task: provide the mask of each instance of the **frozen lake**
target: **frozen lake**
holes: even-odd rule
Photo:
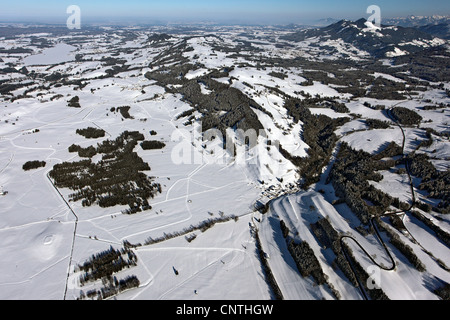
[[[34,55],[29,56],[23,59],[26,66],[35,65],[47,65],[56,64],[72,60],[74,60],[75,55],[73,52],[76,48],[76,47],[62,43],[58,43],[54,48],[45,49],[42,53]]]

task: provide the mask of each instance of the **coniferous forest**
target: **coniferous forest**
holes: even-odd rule
[[[41,167],[45,167],[46,163],[45,161],[33,160],[34,161],[29,161],[24,164],[23,167],[22,167],[24,171],[28,171],[34,169],[40,168]]]
[[[138,287],[140,282],[136,275],[131,275],[119,280],[115,274],[116,274],[125,269],[128,269],[137,265],[138,258],[134,252],[128,248],[115,249],[111,245],[110,248],[101,252],[94,254],[82,264],[76,265],[76,271],[81,273],[79,280],[81,286],[100,280],[102,281],[103,287],[99,289],[92,289],[85,292],[82,289],[79,299],[95,299],[100,300],[109,298],[121,292],[129,289]]]
[[[73,162],[65,162],[55,165],[49,174],[58,188],[68,188],[76,192],[69,195],[70,201],[82,201],[82,206],[90,206],[96,204],[102,207],[109,207],[119,205],[126,205],[130,207],[123,213],[130,214],[151,209],[148,199],[153,197],[162,190],[160,184],[153,182],[154,178],[146,175],[143,171],[150,171],[149,165],[140,158],[137,153],[133,151],[138,142],[144,140],[144,136],[138,132],[125,131],[114,140],[106,140],[94,147],[83,148],[76,146],[71,146],[68,150],[73,152],[77,151],[81,157],[80,151],[92,149],[92,153],[86,155],[89,159]],[[89,158],[96,154],[102,154],[101,160],[95,163]]]

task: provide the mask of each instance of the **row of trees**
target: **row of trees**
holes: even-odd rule
[[[145,150],[157,149],[161,149],[164,148],[166,146],[164,142],[159,141],[155,140],[146,140],[142,142],[141,141],[140,146]]]
[[[418,271],[422,272],[426,271],[426,268],[419,258],[414,252],[412,248],[401,240],[400,236],[392,230],[383,222],[379,218],[375,220],[380,228],[385,231],[389,238],[390,243],[394,245],[408,260]]]
[[[303,241],[299,243],[294,242],[291,238],[291,240],[288,244],[288,248],[290,253],[296,263],[298,269],[303,277],[307,277],[312,276],[315,280],[318,285],[326,284],[326,279],[322,269],[318,260],[314,253],[314,252],[306,241]]]
[[[88,139],[92,139],[104,137],[105,136],[105,132],[103,129],[91,127],[87,127],[89,128],[82,129],[78,129],[77,128],[76,133],[83,136]]]
[[[231,215],[229,216],[223,216],[215,218],[210,218],[199,223],[195,225],[191,225],[185,228],[181,231],[169,233],[164,233],[164,235],[160,237],[156,238],[148,237],[144,243],[144,245],[151,245],[177,237],[188,234],[199,229],[201,232],[205,232],[216,224],[226,222],[232,220],[238,221],[238,216]]]
[[[415,210],[411,210],[411,214],[417,219],[421,221],[423,223],[434,232],[439,237],[441,241],[447,245],[449,248],[450,246],[450,233],[442,229],[437,225],[432,222],[431,220],[421,213]]]
[[[322,285],[326,284],[331,290],[337,299],[340,299],[341,295],[328,280],[328,276],[325,275],[319,261],[315,255],[314,251],[306,241],[297,242],[289,236],[290,232],[289,228],[287,226],[283,220],[280,220],[280,226],[282,233],[283,237],[285,238],[288,250],[295,262],[298,270],[303,277],[307,277],[311,276],[315,281],[318,285]]]
[[[321,243],[324,248],[331,248],[335,255],[335,258],[333,264],[341,269],[344,274],[352,283],[356,287],[363,286],[363,290],[368,293],[373,300],[385,300],[389,299],[381,288],[368,288],[367,284],[369,277],[366,270],[361,266],[353,254],[353,252],[349,246],[342,240],[341,236],[333,227],[327,218],[321,218],[316,223],[311,224],[311,228],[319,243]]]
[[[45,167],[46,163],[45,161],[34,160],[32,161],[27,161],[22,167],[24,171],[28,171],[34,169],[40,168],[41,167]]]
[[[283,300],[284,298],[282,293],[271,270],[270,266],[267,260],[267,254],[263,251],[257,228],[253,227],[252,226],[251,230],[253,237],[254,235],[255,240],[256,252],[260,260],[262,269],[263,269],[266,282],[271,290],[275,300]]]

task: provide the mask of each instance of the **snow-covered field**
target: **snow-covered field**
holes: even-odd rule
[[[12,63],[17,72],[7,73],[8,81],[21,85],[0,99],[0,258],[0,299],[78,299],[80,295],[103,287],[100,280],[82,285],[77,267],[97,253],[110,248],[121,248],[125,242],[138,245],[132,248],[138,259],[136,266],[117,272],[117,277],[138,276],[139,286],[116,295],[116,299],[201,299],[268,300],[272,295],[252,232],[256,228],[273,275],[286,300],[336,299],[327,287],[316,285],[311,277],[303,278],[298,271],[279,228],[280,220],[286,222],[296,239],[309,242],[329,281],[345,300],[362,299],[360,292],[332,262],[332,251],[321,247],[309,226],[320,218],[328,218],[338,232],[355,237],[380,263],[389,264],[385,251],[374,235],[363,236],[353,228],[359,224],[346,205],[332,206],[333,190],[323,179],[309,190],[299,191],[297,183],[300,178],[295,165],[275,148],[265,148],[249,155],[248,161],[239,162],[227,155],[222,162],[212,143],[203,141],[196,123],[186,126],[186,118],[177,117],[193,107],[178,94],[172,93],[144,76],[154,68],[148,65],[165,49],[183,42],[183,35],[175,34],[163,45],[149,45],[147,37],[154,31],[140,31],[132,41],[116,30],[107,36],[91,35],[93,42],[74,43],[69,37],[60,37],[51,48],[41,49],[21,38],[21,46],[33,48],[33,54],[1,54],[1,69]],[[188,50],[181,56],[202,65],[182,76],[189,80],[203,77],[212,70],[234,65],[228,76],[217,80],[241,91],[261,106],[266,112],[252,108],[271,141],[278,141],[293,157],[306,157],[309,147],[302,139],[303,123],[294,123],[284,106],[286,96],[304,99],[299,93],[345,101],[350,113],[361,115],[335,130],[337,136],[352,147],[373,153],[392,140],[401,146],[403,138],[401,130],[394,124],[385,129],[368,130],[364,119],[390,120],[383,111],[366,108],[365,102],[393,107],[398,101],[363,98],[352,99],[349,93],[340,93],[332,86],[315,81],[306,87],[301,68],[260,68],[242,52],[238,55],[213,47],[218,44],[231,47],[247,38],[238,27],[217,31],[219,37],[187,37]],[[121,212],[129,206],[101,208],[97,205],[86,207],[80,202],[68,201],[72,190],[55,187],[48,174],[56,164],[82,160],[77,154],[67,151],[72,144],[88,147],[119,136],[124,130],[139,131],[148,140],[158,140],[166,143],[163,149],[144,150],[137,145],[134,150],[152,169],[146,173],[161,185],[161,192],[150,200],[151,210],[128,215]],[[437,281],[450,282],[450,275],[425,253],[425,249],[450,266],[450,250],[413,216],[405,215],[404,223],[417,242],[401,235],[427,267],[426,273],[415,270],[394,247],[390,246],[399,266],[393,271],[380,271],[380,284],[390,299],[439,299],[432,291]],[[428,122],[422,125],[440,130],[448,128],[448,109],[426,111],[419,108],[425,98],[437,103],[450,103],[438,89],[425,92],[421,98],[403,101],[401,105],[416,111]],[[385,171],[383,180],[372,185],[407,202],[411,196],[407,176]],[[260,56],[283,58],[295,57],[302,46],[305,51],[312,40],[297,44],[292,50],[278,47],[263,39],[253,46],[265,49]],[[433,160],[439,170],[448,170],[448,139],[440,137],[427,150],[437,156]],[[416,128],[407,128],[405,151],[413,151],[422,132]],[[87,139],[75,132],[88,127],[100,128],[106,132],[105,138]],[[111,67],[105,58],[124,60],[128,69],[108,77]],[[324,114],[331,118],[349,117],[348,113],[339,113],[327,108],[311,108],[311,114]],[[372,263],[356,245],[348,243],[364,268]],[[207,230],[189,229],[207,220],[234,217],[217,223]],[[32,160],[46,161],[45,167],[27,171],[22,170],[23,164]],[[63,73],[70,82],[64,85],[44,77]],[[261,214],[254,206],[259,202],[264,204],[273,199],[266,214]],[[129,105],[130,119],[110,109]],[[190,161],[177,162],[177,150],[187,150]],[[149,238],[157,239],[175,233],[179,235],[154,244],[145,244]],[[356,50],[340,42],[333,42],[340,52]],[[75,96],[79,97],[80,108],[68,107],[68,101]],[[11,49],[15,43],[0,37],[0,46]],[[402,82],[393,76],[376,72],[375,77]],[[446,231],[450,230],[449,219],[444,217],[439,225]],[[40,76],[34,82],[30,74],[19,73],[22,67]],[[317,48],[313,45],[304,56],[309,57]],[[202,94],[209,96],[212,92],[202,85]],[[284,78],[270,75],[277,72],[287,74]],[[270,88],[276,88],[286,94],[278,94]],[[233,128],[227,128],[231,137],[235,134]],[[266,35],[257,28],[255,34]],[[83,59],[75,59],[76,54],[82,55]],[[101,160],[97,154],[92,161]],[[366,53],[354,55],[364,58]]]
[[[287,196],[273,202],[268,214],[263,216],[260,227],[264,246],[270,254],[269,262],[277,280],[287,298],[296,300],[332,298],[324,285],[320,286],[305,285],[305,282],[313,280],[301,278],[295,270],[295,264],[287,250],[285,241],[282,237],[281,232],[272,231],[279,228],[280,220],[284,221],[293,233],[298,234],[298,238],[302,241],[307,241],[317,256],[325,273],[330,276],[329,281],[342,295],[346,299],[362,299],[361,293],[354,287],[349,285],[348,280],[339,273],[334,271],[330,265],[330,257],[334,256],[333,252],[329,249],[324,250],[308,226],[322,218],[328,218],[332,225],[339,231],[354,238],[380,263],[389,266],[390,262],[383,248],[375,236],[363,237],[352,228],[346,220],[344,212],[333,206],[319,193],[312,191]],[[379,284],[390,298],[396,300],[432,300],[439,299],[429,291],[429,281],[435,277],[449,282],[449,276],[447,272],[438,267],[436,263],[415,244],[409,241],[408,243],[426,264],[428,270],[422,273],[407,266],[404,261],[400,261],[394,271],[385,271],[378,268],[379,272],[377,280]],[[407,228],[419,241],[441,259],[448,262],[448,248],[425,232],[414,220],[408,217]],[[361,258],[360,262],[365,269],[374,265],[365,255],[358,246],[348,242],[352,250]],[[392,245],[389,249],[397,256],[398,252]]]
[[[256,182],[246,177],[245,168],[225,164],[219,165],[212,159],[200,164],[167,165],[173,162],[170,150],[180,142],[171,140],[172,133],[181,122],[173,118],[187,107],[175,97],[166,94],[160,101],[148,101],[132,104],[131,113],[136,119],[122,121],[112,114],[105,116],[111,106],[125,105],[136,98],[136,92],[125,87],[132,85],[127,81],[118,81],[92,95],[87,87],[86,94],[79,93],[81,109],[68,108],[64,101],[37,104],[35,108],[24,106],[13,132],[2,130],[2,165],[1,184],[9,193],[1,199],[2,210],[1,232],[5,241],[1,248],[3,257],[10,257],[3,261],[2,274],[3,298],[63,298],[68,266],[82,262],[91,255],[110,246],[121,246],[123,239],[134,243],[143,242],[149,237],[159,237],[166,233],[176,232],[219,214],[243,216],[238,222],[229,222],[198,235],[198,239],[188,244],[184,237],[137,250],[141,266],[136,271],[143,286],[137,293],[130,293],[132,297],[147,299],[189,297],[186,290],[196,285],[203,298],[268,298],[265,282],[255,274],[261,272],[254,246],[248,236],[248,222],[254,203],[260,196],[261,190],[254,186]],[[122,207],[103,209],[96,207],[83,208],[80,203],[69,202],[70,209],[52,185],[46,175],[53,165],[60,162],[78,160],[66,150],[73,143],[88,145],[118,135],[125,129],[139,130],[150,139],[150,129],[158,132],[157,138],[162,139],[168,144],[162,151],[137,150],[140,156],[151,165],[151,174],[163,186],[162,193],[152,200],[152,211],[130,216],[121,214]],[[211,273],[225,272],[215,278],[223,286],[237,276],[237,285],[247,278],[249,283],[245,285],[255,296],[239,289],[218,291],[215,282],[206,281]],[[108,137],[91,141],[75,134],[76,129],[96,125],[108,131]],[[23,171],[21,165],[32,159],[46,160],[47,167],[30,172]],[[67,298],[78,297],[80,288],[71,288],[69,282]],[[175,277],[171,269],[176,264],[181,276]],[[71,211],[76,212],[78,222],[75,231],[75,218]],[[61,193],[66,197],[71,192],[63,189]],[[257,292],[252,292],[255,285],[262,288]],[[175,287],[186,287],[182,294]],[[149,119],[144,123],[139,120],[140,116]],[[166,276],[174,276],[173,281],[167,281]],[[35,133],[27,133],[33,129],[40,129]],[[71,254],[72,241],[75,246]],[[224,266],[219,260],[227,261]],[[26,290],[29,285],[34,290]]]

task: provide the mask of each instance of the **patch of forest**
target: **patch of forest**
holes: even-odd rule
[[[34,169],[40,168],[41,167],[45,167],[46,163],[45,161],[34,160],[32,161],[27,161],[22,167],[24,171],[28,171]]]
[[[146,36],[148,37],[147,41],[150,42],[165,42],[173,37],[165,33],[157,34],[159,33],[153,33],[152,35]]]
[[[110,248],[101,252],[94,254],[82,264],[78,264],[75,268],[75,272],[80,272],[79,280],[81,287],[91,282],[101,280],[103,286],[99,289],[93,289],[86,291],[88,292],[81,291],[79,299],[96,299],[100,300],[108,298],[117,294],[125,290],[138,287],[140,283],[138,279],[135,275],[130,275],[120,280],[115,276],[113,275],[123,270],[136,266],[138,258],[134,252],[129,248],[125,247],[120,249],[116,249],[110,246]]]
[[[158,70],[145,73],[147,79],[156,81],[158,85],[164,87],[167,92],[175,94],[181,94],[184,101],[191,105],[192,108],[202,114],[201,120],[203,127],[203,132],[213,128],[220,130],[225,138],[227,128],[241,129],[245,131],[252,129],[258,133],[264,128],[252,108],[260,110],[271,116],[273,116],[252,99],[248,97],[238,89],[234,88],[227,84],[216,81],[214,78],[226,77],[233,68],[223,68],[211,70],[210,74],[194,79],[188,79],[184,76],[190,71],[202,67],[201,63],[191,64],[182,53],[187,52],[194,50],[187,43],[187,38],[182,41],[162,52],[155,58],[150,66],[151,68],[160,67]],[[211,94],[203,94],[201,88],[201,84],[211,91]],[[170,66],[164,65],[171,62]]]
[[[31,84],[29,83],[8,83],[8,81],[4,81],[0,82],[0,94],[5,95],[13,95],[11,92],[22,88],[27,86]]]
[[[93,139],[103,137],[105,136],[105,131],[102,129],[90,127],[83,129],[78,129],[77,128],[76,133],[83,136],[88,139]]]
[[[338,154],[327,179],[327,183],[332,183],[336,195],[350,207],[363,224],[368,224],[370,217],[380,215],[386,212],[391,205],[401,210],[409,208],[409,204],[400,202],[398,198],[394,198],[389,195],[382,192],[369,183],[369,180],[380,182],[384,177],[376,171],[381,170],[388,170],[394,167],[398,164],[396,160],[383,160],[383,158],[392,157],[402,155],[402,148],[397,145],[393,142],[387,145],[382,151],[375,155],[370,154],[361,150],[358,151],[353,149],[346,143],[342,142],[340,146]]]
[[[129,111],[131,107],[129,106],[122,106],[117,108],[117,111],[119,111],[123,118],[128,119],[132,119],[134,118],[130,115]]]
[[[419,79],[410,77],[406,73],[411,69],[418,73],[427,73],[427,78],[433,78],[429,81],[443,81],[441,75],[445,75],[444,78],[448,77],[448,72],[445,67],[446,59],[442,58],[437,64],[441,66],[439,72],[433,73],[436,69],[435,66],[421,70],[421,65],[412,59],[403,66],[400,62],[394,67],[387,65],[383,65],[382,62],[374,60],[360,61],[355,61],[351,59],[338,59],[322,61],[313,61],[307,58],[297,57],[293,59],[284,59],[273,57],[257,56],[259,57],[246,57],[256,64],[258,69],[268,67],[297,68],[304,69],[300,75],[307,80],[300,85],[306,86],[318,82],[322,84],[335,86],[335,90],[342,94],[350,94],[355,98],[360,98],[369,97],[382,100],[386,99],[395,100],[402,100],[407,99],[407,95],[412,95],[416,91],[424,91],[429,84],[429,82]],[[390,80],[382,77],[374,77],[373,72],[387,74],[405,81],[403,82]],[[433,59],[428,58],[429,64],[433,64]]]
[[[436,205],[432,206],[433,210],[439,213],[446,214],[450,214],[450,171],[438,171],[429,160],[429,158],[426,154],[413,152],[413,153],[409,154],[406,160],[408,163],[411,174],[421,179],[418,188],[427,191],[428,193],[427,197],[442,200]]]
[[[166,146],[165,143],[157,140],[145,140],[140,143],[140,145],[143,150],[161,149],[164,148]]]
[[[416,255],[411,247],[402,241],[400,237],[387,226],[380,218],[384,216],[391,206],[403,211],[409,210],[415,205],[423,209],[423,206],[417,201],[411,204],[402,202],[397,198],[391,196],[374,187],[368,180],[378,181],[382,180],[383,176],[375,171],[381,170],[387,170],[401,164],[405,164],[405,160],[401,158],[398,160],[382,160],[387,157],[393,157],[401,154],[401,147],[397,146],[393,141],[384,150],[373,156],[361,150],[358,151],[353,149],[345,143],[342,143],[334,164],[329,175],[327,182],[331,182],[334,188],[336,196],[341,197],[341,202],[345,202],[364,225],[367,225],[373,216],[379,227],[384,230],[389,237],[390,243],[396,247],[408,260],[415,267],[420,271],[424,271],[425,269],[423,264]],[[424,174],[432,174],[434,167],[429,163],[426,164],[422,163],[422,167],[420,164],[410,164],[409,167],[412,174],[418,171],[414,166],[420,166],[420,171]],[[404,228],[401,221],[395,216],[391,214],[390,219],[392,226],[400,231]],[[439,230],[436,226],[433,229],[438,237],[444,241],[448,241],[448,234]],[[445,196],[445,187],[441,193]],[[408,156],[407,161],[411,161]]]
[[[306,241],[296,242],[293,238],[289,236],[290,231],[283,220],[280,221],[280,226],[282,234],[285,239],[288,250],[294,260],[299,271],[302,277],[312,277],[317,285],[322,285],[326,284],[331,290],[336,298],[340,300],[340,293],[336,290],[332,284],[328,282],[328,276],[324,273],[319,261],[315,255],[314,251]]]
[[[365,121],[370,130],[375,129],[385,129],[389,128],[391,124],[390,122],[377,119],[366,119]]]
[[[68,102],[68,107],[80,108],[81,106],[79,102],[79,97],[77,96],[75,96],[71,98]]]
[[[257,116],[252,109],[253,108],[267,112],[253,100],[249,98],[239,90],[228,85],[217,81],[209,77],[205,77],[189,80],[183,77],[188,70],[180,67],[173,67],[167,72],[155,72],[146,74],[147,79],[156,80],[161,85],[166,87],[166,92],[182,94],[184,101],[188,103],[196,110],[202,114],[201,122],[203,131],[213,128],[219,129],[225,138],[227,128],[233,128],[245,130],[254,129],[259,135],[259,131],[264,129]],[[202,93],[200,84],[205,85],[212,93],[208,95]],[[221,110],[225,112],[220,114]],[[182,116],[188,115],[187,113]]]
[[[309,109],[309,105],[305,102],[295,99],[290,99],[285,102],[284,107],[288,110],[288,114],[293,117],[295,124],[300,120],[303,124],[302,140],[310,147],[307,151],[308,155],[306,158],[300,157],[294,157],[280,146],[280,151],[284,157],[288,159],[299,168],[299,173],[304,180],[303,185],[306,187],[320,180],[322,168],[329,163],[332,153],[338,139],[334,132],[337,128],[350,120],[349,118],[341,118],[333,119],[325,115],[313,115]]]
[[[433,82],[446,82],[450,81],[450,72],[448,66],[448,59],[450,58],[450,54],[445,46],[428,48],[419,52],[393,58],[394,65],[401,69],[398,71],[407,71],[411,76]]]
[[[95,163],[90,159],[73,162],[65,162],[55,165],[48,175],[54,180],[55,186],[59,188],[69,188],[76,192],[69,195],[70,201],[82,201],[82,206],[90,206],[97,203],[100,207],[109,207],[119,205],[126,205],[130,207],[123,213],[130,214],[151,209],[148,199],[161,192],[161,185],[153,182],[154,178],[148,176],[141,171],[150,171],[149,163],[146,163],[133,151],[138,142],[144,140],[144,135],[136,131],[125,131],[114,140],[106,140],[94,147],[82,148],[73,144],[68,151],[92,150],[92,154],[102,154],[101,160]]]
[[[359,288],[365,292],[374,300],[387,300],[389,299],[381,288],[368,288],[368,282],[369,276],[367,272],[356,259],[351,248],[346,243],[341,240],[341,235],[333,227],[327,218],[322,218],[310,226],[317,240],[324,249],[331,249],[335,255],[333,266],[339,268],[355,287]],[[364,288],[360,288],[361,285]]]
[[[137,265],[137,256],[130,248],[114,249],[111,245],[109,249],[93,255],[86,261],[82,264],[77,265],[74,272],[82,272],[79,278],[81,286],[88,282],[92,282],[107,277],[124,269],[132,267]]]
[[[407,108],[401,107],[395,107],[390,110],[390,111],[395,120],[399,122],[400,124],[409,126],[412,125],[418,125],[423,119],[421,116],[414,111]]]

